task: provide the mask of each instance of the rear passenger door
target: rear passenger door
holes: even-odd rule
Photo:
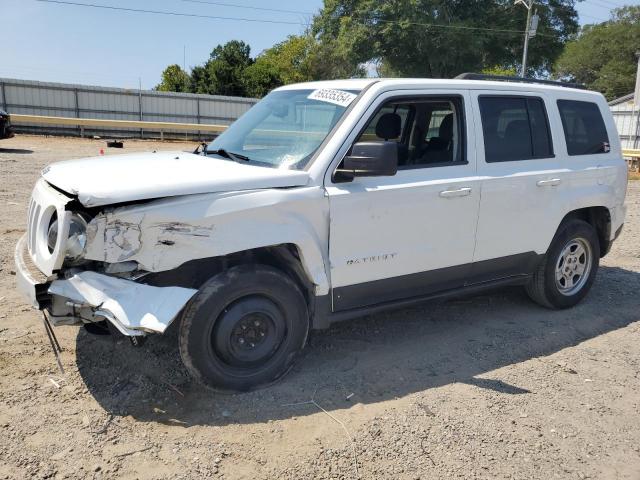
[[[477,130],[478,174],[482,178],[480,206],[471,283],[529,273],[534,267],[540,254],[544,253],[558,225],[558,217],[563,207],[560,201],[565,185],[567,173],[553,146],[560,144],[561,126],[557,115],[547,115],[554,107],[544,93],[499,92],[486,90],[473,92],[473,104],[477,120],[476,126]]]

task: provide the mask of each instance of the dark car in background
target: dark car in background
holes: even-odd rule
[[[0,108],[0,139],[10,138],[14,136],[13,129],[12,131],[11,124],[10,115],[6,112]]]

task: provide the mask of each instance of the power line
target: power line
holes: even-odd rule
[[[610,11],[614,9],[619,7],[614,7],[599,2],[603,0],[601,0],[597,1],[591,0],[589,2],[585,2],[585,4],[587,3],[592,6],[597,8],[601,8]]]
[[[282,24],[293,25],[307,25],[301,22],[278,20],[256,19],[237,17],[231,17],[196,14],[192,14],[180,12],[164,11],[157,10],[137,9],[125,7],[120,7],[97,4],[84,3],[58,0],[35,0],[40,2],[56,4],[77,6],[111,10],[161,15],[196,18],[220,20],[240,21],[260,23]]]
[[[606,5],[611,5],[613,9],[614,8],[619,8],[625,6],[614,2],[610,0],[597,0],[596,4],[597,3],[598,3]],[[592,1],[594,0],[590,0]]]
[[[238,17],[218,16],[199,14],[194,14],[179,12],[130,8],[88,3],[75,2],[62,0],[35,0],[40,2],[47,3],[85,7],[135,13],[141,13],[182,17],[222,20],[241,21],[259,23],[281,24],[307,26],[309,24],[299,21],[272,20]],[[484,32],[488,33],[521,35],[525,33],[523,30],[507,29],[501,29],[485,27],[476,27],[461,25],[449,25],[430,23],[413,22],[401,20],[367,19],[360,20],[371,20],[382,23],[397,24],[444,29],[451,29]],[[538,36],[554,37],[551,35],[538,33]]]
[[[229,7],[246,9],[253,10],[274,12],[283,13],[299,14],[306,15],[313,15],[315,12],[278,9],[274,8],[260,7],[219,2],[215,1],[197,0],[180,0],[183,2],[223,6]]]

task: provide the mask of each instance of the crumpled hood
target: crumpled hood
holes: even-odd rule
[[[70,194],[77,195],[79,201],[86,207],[92,207],[139,200],[193,194],[285,187],[302,186],[307,184],[309,178],[307,172],[263,167],[250,164],[242,164],[214,157],[182,152],[159,152],[155,153],[137,153],[113,156],[104,156],[59,162],[47,166],[42,173],[43,178],[49,183]]]

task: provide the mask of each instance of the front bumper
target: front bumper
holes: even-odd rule
[[[132,281],[91,271],[79,272],[66,279],[48,279],[31,265],[30,258],[26,250],[26,234],[19,241],[16,247],[15,256],[17,287],[33,307],[49,311],[49,317],[54,325],[65,325],[96,322],[106,320],[113,324],[124,335],[137,336],[149,333],[163,333],[197,290],[179,287],[158,287],[142,284]]]
[[[26,234],[21,237],[16,246],[14,254],[14,259],[16,270],[16,281],[18,291],[28,300],[29,304],[35,308],[41,309],[41,300],[43,300],[43,293],[46,294],[47,282],[48,279],[38,270],[33,266],[30,258],[28,255],[26,247],[27,236]]]
[[[83,271],[63,280],[54,280],[48,290],[53,300],[52,314],[54,319],[62,314],[90,322],[106,319],[110,322],[122,333],[129,336],[142,335],[146,333],[163,333],[197,290],[179,287],[157,287],[138,283],[133,281],[89,271]],[[64,309],[59,300],[64,298]]]

